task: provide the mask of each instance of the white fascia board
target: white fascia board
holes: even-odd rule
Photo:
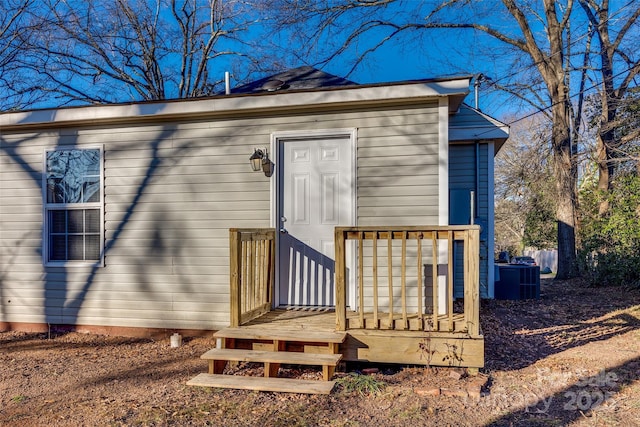
[[[124,121],[128,122],[162,118],[167,119],[173,118],[204,117],[225,114],[239,114],[258,111],[279,111],[294,110],[311,106],[325,106],[364,103],[381,103],[399,101],[419,101],[424,99],[453,96],[463,96],[467,94],[470,78],[464,78],[448,80],[356,87],[326,90],[273,93],[267,94],[236,96],[231,95],[204,99],[192,99],[162,102],[119,104],[30,111],[0,114],[0,130],[10,128],[45,126],[59,126],[73,124]]]

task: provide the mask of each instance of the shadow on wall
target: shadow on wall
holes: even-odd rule
[[[43,279],[43,323],[75,325],[80,311],[84,304],[88,292],[91,288],[100,270],[98,266],[90,267],[81,283],[73,284],[69,281],[78,278],[83,273],[79,270],[69,271],[65,265],[58,267],[46,267]],[[171,141],[175,129],[165,128],[152,140],[145,142],[149,151],[149,160],[143,172],[143,178],[130,200],[126,211],[121,219],[114,222],[105,233],[112,236],[105,239],[102,256],[106,256],[117,243],[135,214],[150,184],[159,171],[175,165],[185,151],[191,149],[189,140],[173,148],[169,154],[160,153],[164,142]],[[34,133],[24,138],[12,141],[0,137],[0,150],[25,172],[31,185],[38,189],[42,187],[42,170],[34,168],[34,162],[27,159],[21,148],[28,144],[39,140],[40,134]],[[13,249],[1,248],[2,260],[0,267],[0,296],[6,297],[3,292],[8,280],[8,275],[16,257],[16,251],[21,244],[12,244]],[[63,133],[56,142],[59,147],[72,148],[81,148],[77,134]],[[0,303],[0,315],[7,313],[7,298],[1,298]],[[39,248],[43,247],[42,233],[37,233],[40,240]],[[36,249],[37,256],[42,257],[42,250]],[[105,149],[105,155],[109,152]]]
[[[116,246],[121,236],[133,218],[139,205],[154,177],[158,174],[162,167],[169,167],[174,166],[186,150],[190,149],[188,141],[172,149],[171,155],[160,154],[163,142],[171,142],[176,129],[168,129],[164,128],[148,145],[150,152],[149,161],[144,173],[144,177],[133,195],[125,212],[121,219],[115,222],[109,231],[110,238],[105,237],[105,244],[103,250],[103,257],[107,256],[111,249]],[[80,291],[72,299],[70,294],[65,295],[65,302],[63,324],[76,325],[79,313],[88,292],[93,284],[101,268],[97,265],[93,265]],[[154,223],[154,227],[161,227],[160,223]],[[144,271],[137,274],[144,276]],[[152,269],[153,265],[147,267]]]
[[[280,285],[280,304],[291,305],[330,306],[335,305],[334,288],[335,261],[286,232],[280,235],[280,247],[281,275],[282,279]]]

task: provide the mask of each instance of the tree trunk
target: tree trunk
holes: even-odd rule
[[[611,180],[613,173],[613,166],[610,160],[611,155],[608,151],[607,144],[605,136],[601,133],[596,136],[597,145],[596,150],[598,174],[598,182],[597,187],[604,196],[601,197],[599,202],[598,213],[601,218],[606,215],[609,209],[608,199],[605,195],[609,192],[611,185]]]
[[[572,156],[570,133],[569,125],[570,121],[569,112],[566,102],[566,98],[561,84],[558,93],[558,100],[554,104],[552,111],[553,116],[552,137],[552,142],[554,162],[554,171],[558,197],[556,210],[558,241],[558,270],[555,279],[568,279],[577,275],[577,259],[575,239],[576,233],[576,206],[577,202],[576,191],[576,179],[573,166],[575,160]]]

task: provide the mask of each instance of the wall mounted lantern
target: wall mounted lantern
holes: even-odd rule
[[[273,172],[273,164],[268,157],[268,153],[266,148],[262,149],[255,148],[254,153],[250,156],[250,160],[251,166],[253,171],[258,171],[262,170],[266,176],[270,177]]]

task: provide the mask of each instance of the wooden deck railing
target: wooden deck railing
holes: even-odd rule
[[[275,276],[275,229],[230,229],[230,327],[237,327],[271,310]]]
[[[336,227],[335,232],[336,276],[336,314],[337,329],[343,331],[350,329],[389,329],[458,332],[464,332],[473,337],[479,336],[479,238],[480,228],[476,226],[433,226],[429,227]],[[347,282],[350,277],[356,280],[357,313],[347,317]],[[463,275],[464,295],[462,307],[454,307],[454,268]],[[445,304],[440,303],[439,294],[446,291]],[[462,251],[463,255],[455,257],[454,252]],[[455,264],[456,258],[462,263],[462,267]]]

